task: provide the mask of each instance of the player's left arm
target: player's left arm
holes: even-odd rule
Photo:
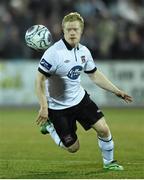
[[[104,74],[97,69],[94,73],[92,73],[88,74],[90,78],[95,84],[104,89],[113,93],[117,96],[121,98],[127,103],[132,102],[132,97],[128,95],[128,94],[121,90],[112,83]]]

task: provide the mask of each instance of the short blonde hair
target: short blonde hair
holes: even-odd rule
[[[79,21],[82,29],[83,31],[84,25],[84,20],[80,14],[76,12],[72,12],[67,15],[65,16],[64,17],[62,21],[62,28],[64,28],[64,24],[67,22]]]

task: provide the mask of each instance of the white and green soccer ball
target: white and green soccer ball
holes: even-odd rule
[[[27,46],[38,51],[43,50],[45,50],[49,48],[52,42],[52,36],[50,32],[47,27],[46,27],[43,25],[35,25],[33,26],[32,26],[28,29],[27,30],[25,34],[25,39]]]

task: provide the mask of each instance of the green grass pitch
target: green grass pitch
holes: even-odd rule
[[[144,109],[112,109],[102,109],[112,132],[115,143],[115,158],[124,166],[125,170],[121,172],[114,172],[104,171],[102,168],[102,161],[100,151],[97,145],[97,139],[94,130],[91,130],[86,132],[79,126],[77,133],[80,141],[80,149],[77,153],[71,154],[56,146],[49,135],[40,135],[39,128],[35,123],[35,119],[37,115],[36,109],[1,109],[0,112],[0,177],[1,179],[5,178],[10,179],[10,178],[21,179],[87,179],[121,179],[134,178],[139,179],[144,178]]]

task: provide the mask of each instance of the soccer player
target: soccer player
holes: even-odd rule
[[[111,81],[107,79],[103,73],[99,71],[95,64],[90,52],[87,47],[79,43],[83,32],[84,26],[84,21],[82,17],[76,12],[73,13],[70,13],[64,17],[62,22],[62,26],[64,37],[55,43],[49,48],[45,51],[41,59],[39,64],[38,71],[36,79],[36,90],[39,101],[40,106],[40,110],[37,119],[37,124],[42,126],[41,132],[44,134],[49,133],[56,143],[57,144],[72,153],[78,151],[79,147],[79,141],[76,132],[76,120],[82,125],[85,130],[92,128],[96,131],[98,139],[98,144],[102,152],[103,164],[104,169],[113,170],[123,170],[124,168],[115,161],[113,156],[114,152],[114,144],[110,130],[107,124],[103,113],[96,104],[96,103],[92,101],[89,94],[83,88],[80,83],[80,75],[83,70],[89,76],[93,83],[106,90],[114,94],[118,97],[123,99],[127,103],[132,101],[132,97],[127,94],[123,91],[116,87]]]

